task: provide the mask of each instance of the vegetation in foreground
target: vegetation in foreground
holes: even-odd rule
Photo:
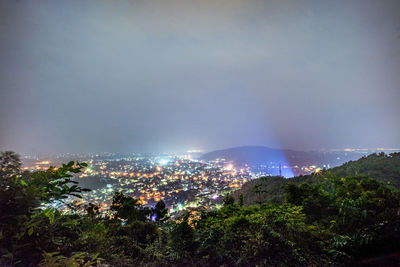
[[[72,175],[81,171],[87,164],[71,162],[57,169],[53,167],[46,171],[21,172],[19,156],[12,152],[2,152],[0,158],[0,266],[163,266],[167,265],[190,266],[226,266],[230,265],[245,266],[302,266],[345,265],[368,256],[378,255],[395,251],[400,247],[400,194],[397,189],[366,176],[344,174],[339,176],[324,171],[313,182],[287,183],[280,189],[282,201],[265,201],[260,197],[255,205],[245,205],[245,197],[239,197],[237,201],[230,195],[226,196],[224,206],[217,210],[195,211],[187,213],[175,221],[169,220],[164,204],[160,202],[152,209],[141,206],[136,199],[115,193],[111,213],[105,216],[101,215],[96,204],[86,205],[84,214],[72,211],[65,213],[46,207],[46,203],[61,201],[71,195],[78,197],[84,190],[71,180]],[[375,170],[382,166],[383,173],[388,167],[398,168],[399,164],[393,161],[393,157],[399,158],[399,154],[392,154],[380,165],[374,165]],[[265,192],[265,186],[254,187],[254,195],[259,196]]]

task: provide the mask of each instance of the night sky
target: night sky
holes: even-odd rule
[[[99,1],[80,0],[56,1],[1,0],[0,6],[0,150],[11,149],[21,153],[74,152],[141,152],[182,151],[189,149],[210,150],[243,145],[263,145],[276,148],[307,149],[358,147],[362,148],[400,147],[400,0],[316,1],[187,0]]]

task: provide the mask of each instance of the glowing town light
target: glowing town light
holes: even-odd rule
[[[225,167],[226,170],[232,170],[233,168],[233,164],[229,163],[231,164],[227,164]]]
[[[162,166],[164,166],[168,164],[169,160],[167,159],[161,159],[157,162]]]

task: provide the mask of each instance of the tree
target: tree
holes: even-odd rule
[[[289,183],[285,188],[285,196],[286,202],[298,206],[302,206],[303,210],[307,217],[310,222],[317,221],[329,223],[329,220],[325,220],[331,215],[337,213],[334,202],[328,192],[323,189],[321,185],[313,185],[305,184],[297,185],[293,183]]]
[[[258,197],[258,199],[257,204],[261,205],[263,202],[261,198],[262,193],[266,193],[267,192],[266,188],[266,184],[268,180],[268,178],[267,177],[263,177],[259,178],[260,183],[255,184],[253,189],[254,191],[254,193],[256,193]]]
[[[20,173],[20,168],[22,164],[20,160],[20,159],[19,155],[12,151],[3,151],[5,152],[0,152],[0,176],[2,180],[3,180],[10,177],[11,176],[16,175]]]
[[[236,202],[235,201],[232,195],[233,194],[228,193],[224,198],[223,202],[225,206],[232,205]]]
[[[1,255],[8,255],[9,262],[0,262],[6,264],[14,264],[17,259],[24,259],[29,261],[29,258],[23,258],[30,254],[30,261],[37,261],[37,251],[31,237],[35,228],[29,227],[35,215],[40,213],[43,208],[43,203],[47,204],[56,201],[63,201],[70,196],[81,197],[80,193],[91,190],[84,189],[76,185],[77,182],[72,181],[71,178],[75,173],[79,173],[87,164],[72,161],[67,164],[63,164],[59,169],[52,167],[45,171],[25,172],[20,172],[21,163],[18,155],[13,152],[7,151],[0,154],[0,232],[1,232],[0,247],[2,248]]]
[[[89,203],[85,208],[85,210],[89,216],[89,217],[94,218],[100,214],[100,207],[98,205],[91,203]]]
[[[118,220],[122,220],[128,223],[135,221],[146,221],[151,213],[149,209],[140,205],[139,201],[135,198],[126,196],[119,192],[114,193],[113,201],[111,206],[111,210],[114,211],[114,218]]]
[[[239,206],[242,207],[243,207],[244,203],[244,199],[243,194],[240,194],[239,199]]]
[[[186,261],[191,260],[192,256],[196,250],[198,244],[195,240],[195,231],[189,223],[190,212],[182,216],[183,217],[181,222],[175,224],[170,232],[169,239],[169,244],[173,250],[177,252],[180,256],[181,260]]]
[[[157,203],[154,208],[151,209],[151,220],[154,221],[159,222],[163,222],[168,219],[168,209],[167,209],[165,204],[162,200],[158,202]]]

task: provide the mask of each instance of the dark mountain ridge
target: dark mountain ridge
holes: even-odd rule
[[[278,163],[287,164],[291,166],[298,166],[321,165],[330,164],[330,166],[337,166],[351,160],[355,160],[367,154],[367,152],[341,151],[299,151],[287,149],[277,149],[260,146],[240,146],[242,147],[237,147],[214,151],[204,154],[200,158],[201,160],[210,161],[218,159],[224,159],[227,161],[232,162],[236,165],[241,166],[246,164],[251,166],[256,165],[265,165],[273,163]]]

